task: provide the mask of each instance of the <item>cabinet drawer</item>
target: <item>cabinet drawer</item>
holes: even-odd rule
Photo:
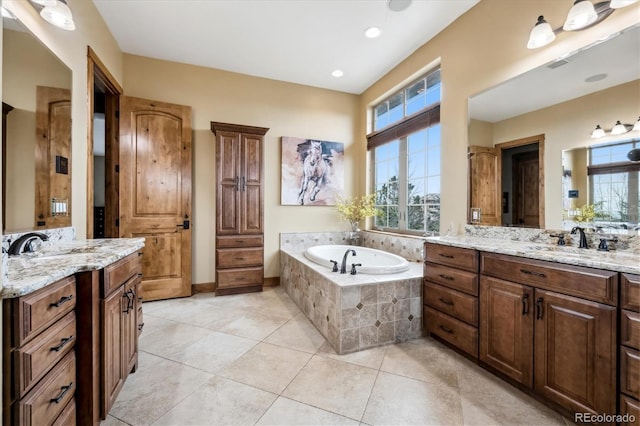
[[[128,280],[134,275],[142,273],[141,260],[141,252],[136,252],[104,268],[104,276],[101,291],[101,297],[104,298],[106,297]]]
[[[621,308],[631,310],[636,312],[640,311],[640,275],[636,275],[623,273],[621,276]]]
[[[514,257],[510,256],[491,253],[481,253],[481,274],[495,277],[548,290],[554,290],[565,294],[611,305],[617,305],[617,273],[603,270]]]
[[[233,269],[227,270],[221,270],[217,272],[216,284],[218,288],[227,288],[242,287],[252,285],[261,285],[263,282],[263,267],[257,267],[255,268],[246,268],[238,270]]]
[[[52,423],[61,413],[70,401],[74,399],[76,385],[75,368],[75,354],[71,352],[40,382],[21,400],[17,401],[14,405],[14,419],[17,424],[34,425],[47,425]]]
[[[28,341],[49,326],[75,308],[77,296],[74,276],[70,276],[28,295],[15,299],[11,299],[10,302],[13,306],[13,315],[18,317],[12,322],[16,325],[13,331],[13,346],[17,347]]]
[[[424,307],[425,327],[428,333],[435,335],[457,347],[475,358],[478,358],[478,329],[428,307]]]
[[[478,276],[477,274],[431,263],[425,263],[424,277],[429,281],[473,295],[478,296]]]
[[[424,297],[425,303],[431,307],[472,325],[477,326],[478,322],[478,298],[444,287],[430,283],[426,283],[424,287]]]
[[[216,238],[216,248],[233,248],[256,247],[263,247],[263,235],[231,235],[229,236],[221,236]]]
[[[621,344],[636,349],[640,349],[640,313],[626,310],[621,310],[621,333],[620,340]]]
[[[59,361],[75,347],[76,327],[75,312],[70,312],[62,319],[42,333],[39,338],[31,341],[13,352],[14,373],[16,392],[15,399],[20,398]]]
[[[620,354],[620,391],[623,393],[636,399],[640,399],[640,352],[625,347],[621,347]]]
[[[216,249],[217,261],[217,268],[234,268],[250,266],[261,266],[263,263],[263,248],[245,248],[243,249]]]
[[[65,408],[53,424],[53,426],[76,426],[76,406],[75,401],[76,400],[72,399]]]
[[[619,411],[622,416],[628,415],[622,419],[630,421],[622,421],[619,426],[638,426],[640,423],[640,406],[639,402],[630,398],[625,395],[620,395],[620,407]],[[635,421],[631,422],[630,419],[632,415]]]
[[[475,249],[470,249],[454,247],[430,243],[426,243],[425,258],[426,261],[454,267],[464,269],[471,272],[477,272],[478,268],[478,253]]]

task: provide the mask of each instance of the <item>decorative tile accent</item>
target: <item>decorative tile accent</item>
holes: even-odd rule
[[[358,303],[358,305],[356,305],[356,308],[359,310],[363,310],[361,309],[365,306],[361,303]]]
[[[411,313],[408,318],[410,322],[411,321],[415,318],[414,317]]]
[[[375,325],[378,329],[382,323],[378,320],[376,320]]]
[[[393,296],[392,303],[395,304],[398,302],[398,299],[394,297]]]

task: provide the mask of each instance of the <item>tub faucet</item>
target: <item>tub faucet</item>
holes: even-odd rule
[[[579,248],[583,248],[588,249],[588,246],[585,233],[583,228],[576,226],[571,231],[571,235],[576,234],[576,232],[580,232],[579,243]]]
[[[347,258],[350,252],[351,252],[353,256],[356,256],[356,251],[352,249],[347,249],[343,257],[342,263],[341,264],[340,273],[342,274],[346,274],[347,272]]]
[[[9,255],[19,255],[24,252],[32,252],[33,250],[31,243],[35,239],[39,238],[43,241],[48,241],[48,236],[42,233],[34,232],[30,232],[23,235],[14,241],[10,246],[8,251]]]

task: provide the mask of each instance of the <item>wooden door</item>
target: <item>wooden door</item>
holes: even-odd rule
[[[231,235],[240,233],[239,214],[240,190],[242,172],[240,170],[240,136],[237,132],[225,131],[219,131],[217,134],[217,183],[217,203],[219,214],[217,215],[216,232],[217,235]]]
[[[481,212],[480,221],[474,223],[482,225],[501,225],[502,221],[501,195],[502,191],[501,186],[501,161],[499,149],[491,147],[470,146],[468,149],[469,173],[469,213],[468,222],[472,223],[470,212],[472,208],[479,208]]]
[[[101,364],[100,371],[102,376],[100,380],[101,384],[101,399],[100,416],[104,419],[111,408],[124,382],[123,367],[124,367],[122,337],[122,303],[124,292],[124,287],[122,286],[105,299],[100,302],[102,311],[101,316],[102,320],[101,329]]]
[[[537,393],[575,412],[606,413],[614,413],[616,408],[616,395],[611,390],[616,388],[616,308],[552,292],[536,289],[535,294],[536,311],[535,332],[535,389]]]
[[[145,237],[144,257],[142,262],[143,276],[141,291],[146,301],[187,296],[191,295],[191,112],[191,107],[122,96],[120,110],[120,237]]]
[[[56,228],[71,225],[71,95],[69,89],[65,89],[37,86],[36,91],[36,131],[35,172],[35,216],[34,221],[35,229]],[[59,213],[55,214],[52,210],[52,198],[58,199],[66,203],[66,214]]]
[[[533,301],[533,292],[532,288],[518,284],[482,276],[480,286],[480,359],[508,376],[529,387],[533,388],[533,328],[534,324]]]
[[[513,156],[514,197],[513,223],[518,226],[531,227],[539,227],[540,223],[539,210],[539,156],[538,151]]]
[[[241,181],[240,202],[241,214],[239,219],[240,223],[240,234],[259,234],[263,233],[263,187],[262,183],[263,177],[263,151],[262,149],[263,137],[257,135],[241,134],[240,136],[242,141],[240,158],[241,162]]]

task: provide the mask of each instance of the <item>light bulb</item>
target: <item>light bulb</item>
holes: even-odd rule
[[[542,47],[552,42],[556,37],[551,27],[547,22],[542,15],[538,17],[538,20],[531,32],[529,40],[527,46],[528,49],[534,49]]]
[[[601,127],[600,125],[597,125],[595,129],[593,131],[591,137],[594,138],[598,138],[603,137],[605,136],[605,132]]]
[[[611,131],[611,135],[618,135],[623,134],[628,132],[628,131],[627,127],[618,120],[614,126]]]
[[[564,31],[572,31],[584,28],[595,22],[598,16],[592,3],[587,0],[576,0],[568,15],[563,27]]]

